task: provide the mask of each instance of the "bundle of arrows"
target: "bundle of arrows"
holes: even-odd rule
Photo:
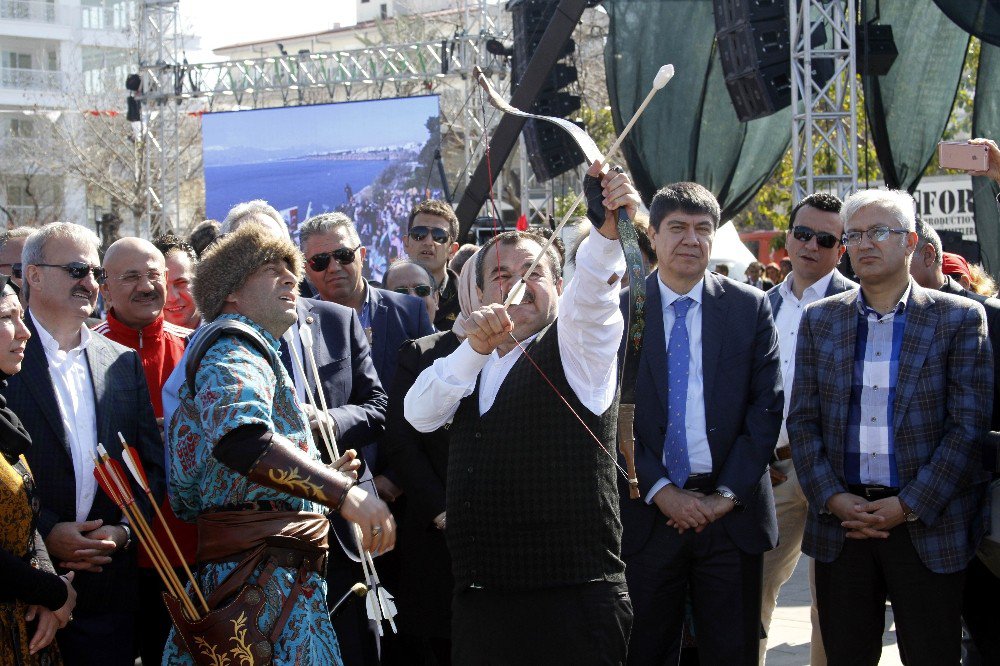
[[[101,488],[119,508],[128,520],[141,545],[145,550],[168,592],[178,600],[185,613],[192,622],[202,617],[186,591],[162,546],[156,538],[142,511],[136,503],[132,490],[121,464],[111,458],[103,445],[98,443],[97,455],[94,459],[94,474]],[[198,600],[205,613],[209,612],[208,605],[190,569],[187,565],[176,541],[153,495],[143,466],[135,449],[129,446],[122,435],[118,433],[123,449],[122,458],[136,484],[146,495],[158,518]]]

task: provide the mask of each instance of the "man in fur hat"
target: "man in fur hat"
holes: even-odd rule
[[[341,664],[338,644],[328,614],[324,577],[328,522],[323,513],[330,508],[361,527],[364,547],[376,554],[393,548],[396,528],[385,504],[356,485],[354,478],[322,464],[292,382],[277,356],[278,339],[296,320],[297,285],[302,275],[302,259],[294,244],[253,223],[239,228],[205,251],[195,277],[194,296],[207,325],[189,350],[191,372],[180,390],[180,404],[168,427],[171,503],[180,518],[199,521],[200,587],[217,617],[239,616],[242,610],[232,607],[245,602],[251,622],[246,643],[257,658],[273,655],[273,664]],[[191,650],[231,651],[227,638],[202,631],[174,612],[175,627],[165,649],[165,663],[192,663]],[[230,602],[220,593],[224,605],[214,606],[212,593],[223,586],[237,597]],[[259,559],[242,566],[251,556]]]

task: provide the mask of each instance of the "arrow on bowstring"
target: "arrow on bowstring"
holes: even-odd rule
[[[549,380],[516,339],[515,343],[600,446],[613,460],[618,469],[628,481],[631,498],[640,497],[634,462],[634,441],[631,416],[634,412],[634,378],[637,373],[638,361],[644,326],[645,286],[644,280],[647,267],[638,244],[637,235],[625,208],[618,208],[617,227],[630,278],[630,306],[625,328],[626,339],[618,385],[627,423],[619,424],[620,447],[629,469],[625,471]],[[565,119],[526,112],[512,106],[498,94],[480,68],[475,67],[474,75],[493,106],[501,112],[524,118],[552,123],[569,134],[584,155],[589,165],[597,161],[605,162],[605,158],[589,134],[577,125]],[[525,287],[525,275],[531,275],[584,198],[585,191],[580,193],[558,224],[530,266],[517,281],[505,300],[504,307],[519,304],[523,298]],[[674,75],[674,66],[668,63],[659,69],[648,94],[608,151],[607,156],[614,154],[658,91],[664,87]]]

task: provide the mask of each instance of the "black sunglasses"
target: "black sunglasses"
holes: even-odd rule
[[[424,240],[429,233],[434,243],[441,245],[446,244],[450,238],[450,234],[446,231],[440,228],[435,227],[433,228],[425,226],[411,227],[408,233],[409,237],[414,241],[418,242]]]
[[[99,266],[95,266],[82,262],[71,262],[65,265],[45,264],[33,264],[42,267],[50,267],[59,268],[69,273],[70,277],[75,280],[83,279],[88,273],[92,274],[97,284],[102,285],[106,279],[106,272],[104,268]]]
[[[839,243],[841,239],[827,232],[817,232],[806,226],[794,226],[792,232],[795,239],[806,244],[815,236],[818,246],[823,248],[830,249],[834,247]]]
[[[11,269],[11,277],[18,279],[22,279],[22,264],[20,262],[12,264]]]
[[[331,259],[335,259],[340,265],[351,265],[355,260],[355,255],[361,245],[354,248],[340,248],[331,252],[326,252],[315,254],[307,260],[311,270],[318,272],[325,271],[330,264]]]
[[[411,287],[400,286],[392,290],[397,293],[415,295],[422,298],[428,297],[431,293],[431,286],[422,284]]]

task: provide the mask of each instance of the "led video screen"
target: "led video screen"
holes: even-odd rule
[[[410,207],[425,198],[444,198],[432,159],[439,144],[439,101],[437,96],[415,97],[204,114],[202,123],[207,218],[223,220],[233,204],[261,198],[280,211],[297,243],[299,225],[310,217],[324,212],[341,211],[354,221],[367,252],[365,276],[379,281],[388,264],[403,253],[402,237]]]

